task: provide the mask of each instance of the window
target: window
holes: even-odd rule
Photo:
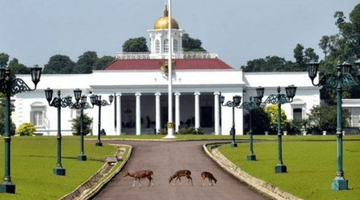
[[[174,45],[173,50],[174,52],[178,52],[178,42],[175,38],[174,41]]]
[[[160,53],[160,45],[159,40],[156,40],[155,43],[155,53]]]
[[[169,41],[170,40],[166,39],[164,41],[164,53],[168,53],[169,51]]]
[[[296,121],[301,121],[302,119],[302,109],[300,108],[295,108],[297,109],[293,109],[293,120]]]
[[[40,102],[36,102],[32,104],[31,104],[30,121],[35,125],[33,126],[40,127],[45,126],[45,120],[44,122],[45,116],[45,108],[46,106]]]

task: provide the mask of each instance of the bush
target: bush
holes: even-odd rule
[[[16,134],[19,134],[21,136],[32,136],[36,130],[36,127],[31,123],[22,123],[16,131]]]
[[[270,115],[266,112],[265,111],[264,106],[261,106],[257,109],[251,110],[252,114],[252,128],[253,134],[264,134],[265,131],[269,131],[270,127]],[[245,126],[245,124],[249,124],[249,113],[248,113],[244,115],[244,133],[248,131],[249,129],[249,125]]]
[[[89,115],[83,114],[83,131],[84,135],[86,135],[92,132],[91,124],[93,123],[93,119],[88,116]],[[72,129],[76,132],[73,132],[73,135],[80,135],[80,115],[73,119],[72,122]]]
[[[270,132],[275,133],[277,133],[278,123],[278,106],[276,105],[270,105],[265,108],[265,112],[269,114],[270,118]],[[287,117],[284,110],[282,108],[281,111],[281,116],[280,114],[281,120],[281,130],[286,130],[286,129],[288,122]]]
[[[184,135],[190,135],[188,134],[197,135],[204,135],[205,133],[202,129],[198,128],[199,129],[195,129],[194,127],[191,127],[187,128],[183,128],[179,129],[179,131],[175,134]]]

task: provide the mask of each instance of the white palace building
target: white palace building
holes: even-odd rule
[[[190,127],[201,128],[207,133],[213,133],[217,135],[228,135],[232,124],[232,108],[221,106],[219,102],[219,95],[223,95],[226,101],[231,100],[234,95],[242,96],[241,103],[249,101],[249,97],[257,95],[255,89],[260,86],[265,88],[264,100],[271,94],[277,94],[276,87],[281,86],[281,93],[285,93],[285,87],[292,84],[298,88],[293,102],[282,105],[288,119],[302,119],[306,118],[312,107],[320,104],[320,97],[319,88],[313,86],[306,72],[246,73],[231,67],[221,60],[216,53],[194,53],[183,52],[181,39],[185,31],[181,29],[175,19],[172,19],[172,45],[169,45],[168,34],[168,18],[166,9],[164,15],[156,21],[153,29],[149,30],[150,39],[150,53],[117,53],[115,61],[104,70],[94,71],[90,74],[43,74],[36,91],[17,94],[14,98],[15,110],[12,115],[14,124],[18,127],[25,122],[32,122],[37,128],[37,132],[46,135],[57,135],[57,109],[48,105],[44,90],[49,87],[54,90],[54,97],[61,89],[61,97],[74,96],[73,90],[77,88],[81,89],[83,95],[96,94],[107,100],[109,95],[114,94],[116,100],[110,105],[101,107],[101,128],[105,130],[106,135],[134,134],[138,135],[153,134],[164,127],[168,119],[168,81],[166,76],[160,68],[159,62],[165,62],[168,57],[169,46],[173,47],[171,51],[176,65],[173,75],[173,103],[175,131],[180,127]],[[61,108],[61,117],[62,135],[72,135],[71,122],[80,112],[67,108]],[[237,135],[243,135],[243,116],[245,111],[235,108],[235,126]],[[97,136],[98,118],[99,109],[97,105],[92,109],[83,110],[87,115],[93,118],[93,134]],[[16,75],[31,86],[32,82],[29,75]]]

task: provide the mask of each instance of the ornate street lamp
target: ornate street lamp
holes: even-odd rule
[[[15,94],[28,91],[32,91],[36,90],[37,85],[40,80],[42,68],[38,67],[38,65],[35,65],[34,68],[31,68],[31,75],[32,81],[35,86],[32,90],[23,80],[12,75],[9,67],[0,66],[0,92],[5,93],[5,131],[4,138],[5,146],[4,150],[5,170],[4,181],[0,187],[0,193],[15,193],[15,185],[11,182],[10,169],[10,145],[11,141],[10,128],[10,113],[11,115],[10,106],[10,97]]]
[[[72,105],[71,96],[68,96],[64,98],[61,98],[61,92],[62,91],[58,90],[58,97],[56,97],[52,98],[53,94],[53,90],[49,88],[48,87],[45,91],[45,95],[49,105],[53,107],[57,108],[58,117],[57,115],[58,122],[57,141],[57,165],[53,172],[56,175],[60,175],[64,176],[65,174],[65,170],[62,166],[61,159],[61,142],[62,138],[61,133],[61,108],[65,108]]]
[[[234,108],[239,106],[241,101],[241,96],[236,96],[238,95],[234,96],[233,97],[233,101],[229,101],[225,103],[227,104],[223,104],[225,99],[225,97],[224,96],[220,96],[220,101],[223,106],[232,107],[232,127],[230,131],[230,135],[232,135],[232,140],[231,147],[237,147],[237,144],[235,140],[235,134],[236,136],[235,127],[235,121]]]
[[[268,96],[264,103],[267,104],[277,104],[278,106],[278,159],[278,163],[275,167],[275,173],[284,173],[288,172],[286,167],[283,163],[282,156],[282,142],[281,121],[281,104],[290,103],[292,102],[294,97],[296,93],[296,89],[298,89],[293,85],[291,85],[285,88],[286,92],[286,96],[285,94],[280,94],[281,89],[278,86],[277,90],[278,94],[272,94]]]
[[[98,139],[96,143],[96,147],[97,146],[101,147],[102,145],[100,137],[101,133],[101,107],[104,106],[110,105],[113,101],[114,97],[113,95],[109,95],[109,103],[105,100],[101,100],[101,95],[96,95],[94,94],[90,96],[90,101],[93,106],[95,106],[95,105],[99,107],[98,122]]]
[[[249,128],[250,146],[250,152],[246,159],[249,161],[255,161],[256,159],[256,155],[254,154],[253,147],[253,143],[252,124],[252,110],[257,109],[258,109],[261,103],[262,99],[264,95],[264,88],[262,87],[258,87],[257,89],[256,87],[257,96],[256,96],[252,98],[251,96],[249,99],[251,101],[247,102],[245,102],[238,108],[246,109],[244,110],[249,110]]]
[[[72,104],[70,108],[73,109],[80,109],[80,143],[81,141],[80,149],[80,153],[77,158],[80,161],[86,161],[87,159],[87,158],[84,152],[84,139],[83,120],[83,110],[92,108],[88,102],[87,104],[87,98],[85,95],[81,96],[82,91],[78,88],[74,90],[74,94],[76,102]]]
[[[320,87],[322,86],[326,88],[336,89],[337,95],[337,129],[336,133],[337,137],[337,173],[335,178],[332,182],[332,190],[348,190],[348,180],[344,179],[343,164],[343,157],[342,134],[342,100],[341,100],[343,89],[347,89],[355,85],[359,85],[360,75],[359,67],[358,69],[356,77],[357,77],[357,80],[350,74],[352,65],[347,62],[342,63],[338,62],[337,72],[334,74],[327,74],[323,76],[320,80],[318,84],[314,84],[314,80],[317,75],[319,64],[316,60],[309,62],[309,66],[308,73],[313,85]],[[357,61],[356,65],[360,64]]]

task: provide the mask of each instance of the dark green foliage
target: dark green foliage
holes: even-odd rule
[[[337,113],[336,109],[337,109],[336,105],[329,105],[325,104],[320,106],[316,106],[311,109],[310,114],[308,118],[309,121],[308,130],[311,133],[318,133],[318,134],[322,131],[326,131],[330,134],[334,134],[336,133],[337,123]],[[350,115],[351,117],[349,110],[343,107],[342,112],[342,128],[348,127],[349,125]]]
[[[5,99],[3,94],[1,92],[0,95],[0,135],[4,135],[5,131]],[[11,123],[10,126],[10,135],[15,135],[16,126],[15,125],[10,118]],[[15,110],[14,109],[14,107],[11,103],[11,111]]]
[[[115,60],[115,58],[111,56],[103,56],[103,57],[95,61],[94,66],[93,65],[94,70],[102,70]]]
[[[123,48],[123,52],[147,52],[149,51],[146,43],[146,39],[144,37],[141,37],[137,38],[131,38],[126,41],[125,42],[122,47]]]
[[[91,124],[93,123],[93,119],[88,116],[89,115],[83,114],[83,131],[84,135],[86,135],[92,132]],[[72,125],[73,135],[80,135],[80,118],[81,118],[79,114],[75,119],[72,120]]]
[[[75,64],[68,56],[62,55],[57,54],[57,55],[52,56],[49,60],[47,64],[46,63],[42,72],[44,74],[71,74],[73,73],[73,69],[75,66]]]
[[[195,135],[204,135],[205,133],[202,129],[198,128],[198,129],[193,128],[195,127],[190,127],[188,128],[180,128],[178,132],[176,134],[182,135],[186,135],[190,134]]]
[[[83,55],[79,56],[79,58],[74,69],[73,73],[78,74],[88,74],[92,73],[93,67],[95,63],[98,59],[97,53],[93,51],[86,51],[88,52],[84,52]]]
[[[1,53],[0,56],[0,67],[5,67],[7,64],[9,59],[9,55],[4,53]]]
[[[10,61],[9,67],[13,75],[14,74],[30,74],[30,68],[29,68],[22,64],[18,62],[18,59],[14,58]]]
[[[252,130],[253,134],[256,134],[263,135],[265,131],[269,131],[270,129],[270,115],[266,112],[265,111],[264,106],[260,106],[259,109],[255,109],[251,111],[252,113]],[[249,130],[249,113],[248,113],[244,115],[244,132],[250,131]]]
[[[202,43],[201,40],[197,39],[195,39],[188,36],[190,35],[185,33],[182,37],[182,41],[183,51],[186,52],[206,52],[206,51],[202,46],[201,48]]]

